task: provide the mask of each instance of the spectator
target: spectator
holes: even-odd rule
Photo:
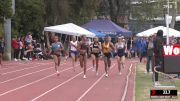
[[[14,61],[17,61],[19,54],[19,50],[18,49],[19,45],[18,47],[18,41],[16,37],[12,39],[12,47],[14,51]]]
[[[143,59],[145,63],[144,57],[145,58],[147,54],[147,40],[145,39],[141,39],[140,42],[140,55],[141,53],[140,57],[140,61],[141,63]]]
[[[158,30],[157,35],[154,41],[154,48],[155,62],[155,66],[160,66],[156,69],[159,71],[161,71],[163,59],[163,43],[164,45],[163,40],[163,31],[162,30]],[[154,72],[155,74],[155,85],[160,85],[158,81],[158,73]]]
[[[0,65],[2,65],[2,58],[4,51],[4,40],[1,36],[0,39]]]
[[[151,36],[150,38],[149,36],[149,40],[147,46],[147,60],[146,69],[145,73],[152,73],[152,68],[150,68],[150,65],[152,67],[152,59],[154,52],[154,46],[153,41],[153,37]]]
[[[25,47],[24,40],[24,36],[21,36],[19,40],[19,45],[20,55],[20,59],[23,60],[24,60],[24,53]]]
[[[26,36],[25,41],[26,45],[27,45],[31,44],[33,39],[32,38],[32,33],[30,31]]]

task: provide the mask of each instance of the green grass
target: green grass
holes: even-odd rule
[[[135,93],[136,101],[180,101],[180,96],[178,96],[178,99],[172,99],[174,100],[166,99],[150,99],[150,90],[153,89],[154,89],[152,85],[152,75],[150,74],[144,74],[145,69],[145,65],[141,64],[139,64],[137,65],[136,74],[136,91]],[[176,84],[176,88],[174,89],[178,89],[176,90],[180,91],[180,80],[178,79],[175,80]]]

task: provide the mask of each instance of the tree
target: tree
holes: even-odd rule
[[[12,10],[11,6],[12,8],[11,4],[12,6],[11,0],[0,0],[0,23],[2,24],[4,22],[4,18],[8,18],[12,17]]]
[[[13,21],[14,28],[19,32],[21,33],[25,33],[31,31],[35,33],[41,32],[44,26],[44,17],[45,13],[44,6],[45,8],[43,0],[16,0],[16,11]]]
[[[160,17],[164,17],[164,10],[163,5],[165,5],[165,1],[164,3],[165,0],[154,0],[156,1],[148,0],[138,0],[140,1],[136,4],[132,5],[131,10],[131,14],[132,12],[133,19],[139,20],[141,22],[149,21],[150,20],[154,20],[154,18]]]

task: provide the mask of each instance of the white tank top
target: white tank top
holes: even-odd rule
[[[72,41],[69,42],[72,44],[75,45],[73,46],[71,45],[70,48],[71,51],[76,51],[78,50],[74,47],[75,46],[77,47],[77,41],[74,42]]]

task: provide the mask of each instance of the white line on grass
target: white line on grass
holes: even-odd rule
[[[124,101],[126,96],[129,82],[129,77],[131,73],[132,63],[129,68],[129,71],[127,76],[126,79],[125,89],[123,95],[121,99],[121,101]]]

